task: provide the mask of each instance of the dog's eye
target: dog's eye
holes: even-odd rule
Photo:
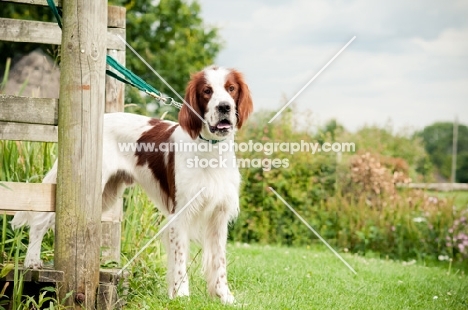
[[[205,88],[203,92],[208,95],[209,95],[213,92],[212,91],[210,88],[206,88],[206,90]]]
[[[231,92],[235,90],[235,87],[232,85],[228,87],[228,91]]]

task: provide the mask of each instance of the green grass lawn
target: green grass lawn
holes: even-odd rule
[[[191,297],[169,300],[166,296],[166,286],[163,274],[165,269],[153,271],[141,266],[134,266],[134,271],[144,268],[140,275],[132,279],[126,309],[468,309],[468,278],[464,272],[453,268],[448,275],[448,263],[439,267],[429,267],[413,264],[362,257],[344,253],[344,257],[359,274],[354,276],[334,255],[320,247],[315,249],[249,245],[232,245],[228,247],[229,274],[230,286],[237,301],[236,306],[224,306],[216,299],[210,298],[207,294],[204,280],[200,270],[200,255],[193,251],[195,258],[190,270],[191,290]]]

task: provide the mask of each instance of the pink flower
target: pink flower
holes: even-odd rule
[[[457,237],[457,239],[461,240],[468,239],[468,236],[467,235],[463,233],[459,233]]]

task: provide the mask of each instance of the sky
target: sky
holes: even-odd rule
[[[395,130],[419,130],[437,121],[453,121],[456,115],[460,123],[468,124],[468,0],[406,0],[380,1],[364,0],[346,1],[324,0],[298,0],[286,1],[272,0],[230,1],[200,0],[203,19],[207,25],[219,27],[224,46],[216,60],[217,65],[235,68],[243,72],[251,90],[256,112],[265,109],[277,111],[305,85],[353,36],[357,37],[293,102],[298,115],[312,115],[311,126],[321,126],[331,119],[335,119],[349,130],[355,131],[365,125],[391,126]]]

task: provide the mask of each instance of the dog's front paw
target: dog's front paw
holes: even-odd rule
[[[214,287],[209,287],[208,290],[211,296],[215,296],[219,297],[221,302],[224,304],[232,304],[236,301],[230,290],[227,284],[228,283],[223,283],[218,281],[217,285],[213,288]]]
[[[187,281],[183,281],[180,285],[177,285],[177,282],[169,291],[169,298],[172,299],[176,297],[181,297],[188,296],[190,295],[189,291],[189,287]]]
[[[26,257],[25,261],[24,262],[24,267],[26,268],[30,268],[35,270],[44,268],[43,267],[43,264],[42,260],[39,259],[35,259]]]
[[[235,301],[235,299],[233,295],[229,292],[228,294],[224,294],[223,296],[220,296],[220,299],[223,304],[233,304]]]
[[[175,293],[174,296],[177,297],[190,296],[189,289],[188,285],[181,285],[181,286],[177,288]]]

